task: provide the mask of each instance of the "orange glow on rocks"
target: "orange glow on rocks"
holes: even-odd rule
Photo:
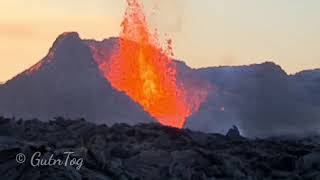
[[[200,104],[204,99],[204,95],[200,98],[192,99],[186,97],[188,93],[184,90],[183,86],[177,84],[176,75],[176,67],[170,56],[173,56],[171,39],[167,41],[168,47],[162,49],[156,33],[151,33],[148,27],[142,6],[137,0],[127,0],[128,5],[124,19],[121,25],[123,29],[120,35],[119,42],[119,47],[114,51],[110,61],[99,65],[100,70],[103,72],[105,77],[109,80],[113,87],[119,91],[123,91],[135,101],[143,107],[146,112],[147,112],[162,124],[174,127],[183,128],[186,118],[199,108]],[[193,101],[191,104],[186,101]]]

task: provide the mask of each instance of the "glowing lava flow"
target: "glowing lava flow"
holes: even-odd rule
[[[183,128],[187,116],[188,118],[198,107],[188,104],[185,91],[182,87],[178,87],[176,80],[176,69],[175,64],[170,57],[172,54],[171,41],[168,41],[168,48],[164,51],[160,46],[156,34],[150,33],[142,7],[138,0],[127,0],[128,6],[122,25],[123,30],[120,35],[119,45],[118,49],[114,52],[109,64],[103,64],[99,67],[115,89],[124,92],[144,108],[145,111],[158,120],[162,124],[174,127]]]

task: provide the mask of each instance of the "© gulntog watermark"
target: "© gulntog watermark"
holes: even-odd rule
[[[54,157],[54,154],[51,154],[49,158],[47,157],[43,157],[41,153],[42,152],[35,152],[31,157],[30,162],[31,166],[35,167],[50,166],[65,166],[65,167],[69,166],[73,166],[78,170],[80,170],[83,165],[83,158],[76,158],[70,156],[73,154],[75,153],[73,152],[66,152],[62,153],[66,156],[63,159]],[[16,155],[16,162],[20,164],[25,163],[26,159],[26,156],[22,153],[20,153]]]

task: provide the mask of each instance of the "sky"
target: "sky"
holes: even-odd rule
[[[285,71],[290,74],[306,69],[320,68],[320,0],[314,0],[202,0],[142,0],[151,27],[157,28],[163,39],[168,37],[173,39],[175,57],[183,60],[192,67],[199,67],[229,65],[244,65],[272,61],[282,66]],[[4,82],[33,65],[46,55],[53,42],[59,34],[69,31],[77,31],[83,39],[93,39],[100,40],[113,36],[119,36],[120,26],[126,5],[126,0],[0,0],[0,82]]]

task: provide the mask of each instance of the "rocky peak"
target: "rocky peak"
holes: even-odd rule
[[[240,133],[237,127],[237,126],[234,125],[231,129],[230,128],[226,135],[228,137],[233,138],[237,138],[241,137]]]
[[[65,32],[63,33],[56,38],[56,42],[54,43],[61,43],[69,41],[81,41],[81,39],[78,33],[76,32]]]

